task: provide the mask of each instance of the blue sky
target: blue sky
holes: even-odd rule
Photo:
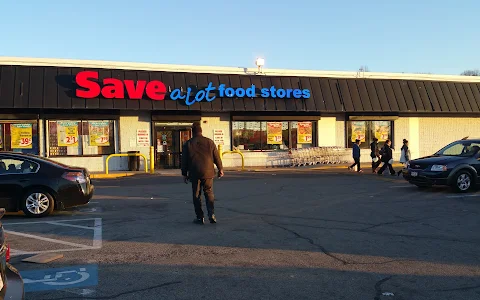
[[[467,69],[480,69],[480,44],[478,16],[480,0],[443,1],[425,0],[405,0],[397,1],[375,0],[368,1],[350,0],[325,1],[319,0],[243,0],[239,1],[217,0],[136,0],[132,1],[122,0],[6,0],[0,2],[0,24],[3,33],[0,39],[0,56],[16,56],[83,59],[243,67],[253,67],[256,56],[264,57],[268,68],[356,71],[361,65],[366,65],[371,71],[458,74]]]

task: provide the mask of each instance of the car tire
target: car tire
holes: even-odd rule
[[[469,171],[463,170],[464,171],[460,171],[455,174],[454,179],[452,183],[452,186],[455,191],[461,193],[465,193],[471,190],[474,184],[472,175]]]
[[[38,217],[36,218],[44,217],[52,213],[54,209],[54,200],[51,194],[46,191],[42,189],[30,189],[25,195],[22,200],[21,207],[26,216],[31,217]]]

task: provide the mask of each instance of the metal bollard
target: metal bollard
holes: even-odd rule
[[[223,160],[223,145],[218,145],[218,149],[219,155],[221,160]]]
[[[150,173],[153,174],[154,174],[155,157],[154,148],[152,145],[150,148]]]

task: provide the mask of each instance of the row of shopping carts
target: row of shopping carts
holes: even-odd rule
[[[330,146],[332,147],[318,147],[294,149],[290,150],[289,153],[291,164],[290,166],[295,167],[306,166],[320,164],[341,164],[350,163],[351,159],[351,149],[348,149],[340,147]]]

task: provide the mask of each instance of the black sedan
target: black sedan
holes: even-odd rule
[[[73,167],[62,164],[49,159],[33,155],[23,154],[8,152],[0,152],[0,207],[4,208],[8,211],[18,211],[22,210],[27,216],[36,217],[42,217],[52,213],[54,209],[60,210],[71,207],[88,204],[93,195],[94,187],[90,180],[89,172],[85,168]]]
[[[24,299],[24,284],[20,274],[14,267],[9,264],[10,257],[9,252],[10,248],[6,241],[3,226],[0,221],[0,299]],[[0,220],[5,213],[5,209],[0,209]]]
[[[476,185],[480,184],[480,139],[463,139],[452,143],[443,148],[433,155],[409,161],[404,171],[403,169],[403,176],[407,181],[420,187],[426,187],[434,185],[442,185],[449,186],[460,192],[466,192],[472,189]]]

